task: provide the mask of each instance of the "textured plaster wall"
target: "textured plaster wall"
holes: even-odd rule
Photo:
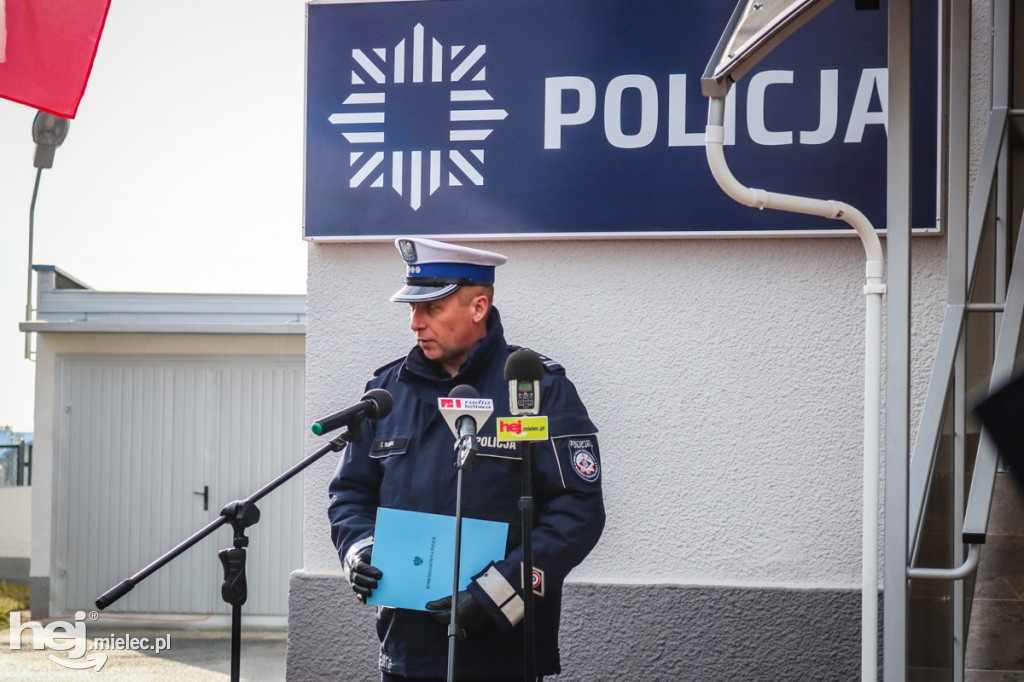
[[[857,239],[706,240],[507,242],[476,244],[509,255],[509,263],[498,270],[496,306],[501,310],[510,342],[527,345],[562,362],[577,385],[600,431],[608,524],[599,546],[569,579],[577,582],[857,588],[860,574],[864,316],[862,247]],[[403,275],[403,262],[391,244],[311,244],[309,250],[307,365],[307,411],[310,420],[357,400],[374,368],[407,352],[412,340],[406,305],[387,302]],[[924,237],[915,241],[914,410],[922,401],[946,295],[944,238]],[[326,520],[326,487],[338,457],[333,454],[306,472],[304,566],[309,572],[339,571]],[[320,442],[310,435],[307,451]]]
[[[511,262],[499,270],[498,299],[510,341],[534,347],[565,364],[600,427],[608,524],[599,546],[571,577],[565,593],[560,641],[566,680],[850,680],[859,676],[864,307],[862,247],[852,239],[819,239],[509,242],[480,245],[508,254]],[[402,266],[391,245],[309,245],[307,399],[310,420],[357,399],[372,368],[406,352],[412,341],[404,308],[386,299],[398,287]],[[374,679],[377,647],[371,609],[358,607],[340,575],[325,517],[326,487],[337,455],[306,474],[304,566],[291,580],[288,679]],[[915,237],[913,243],[911,434],[915,431],[937,343],[947,292],[945,237]],[[987,3],[972,0],[975,11],[972,110],[971,178],[977,166],[988,108]],[[780,191],[768,178],[742,177],[742,181]]]
[[[971,55],[969,94],[971,123],[969,157],[969,183],[973,188],[984,149],[984,144],[991,107],[992,92],[991,81],[992,62],[990,58],[992,27],[991,3],[984,0],[973,0],[971,4],[972,19],[971,32]]]

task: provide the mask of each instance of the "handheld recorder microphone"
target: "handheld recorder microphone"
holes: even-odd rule
[[[509,383],[510,411],[512,415],[537,415],[540,411],[540,382],[544,374],[544,368],[543,363],[537,353],[528,349],[519,349],[509,355],[504,368],[504,377]]]

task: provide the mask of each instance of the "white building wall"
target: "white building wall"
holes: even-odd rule
[[[560,641],[565,682],[613,679],[791,680],[855,679],[859,676],[864,358],[864,253],[858,239],[854,238],[608,240],[471,242],[509,255],[509,263],[498,270],[497,297],[509,341],[530,346],[564,364],[599,426],[608,522],[602,539],[588,559],[570,575],[563,602]],[[374,368],[406,353],[413,343],[405,307],[386,300],[400,284],[404,266],[391,244],[310,244],[307,293],[307,422],[357,400]],[[338,457],[331,454],[306,474],[305,482],[304,570],[293,573],[290,592],[288,679],[321,680],[324,670],[347,672],[352,679],[374,679],[378,655],[372,609],[357,604],[342,576],[326,520],[327,486]],[[947,295],[945,236],[914,237],[911,393],[912,439],[929,380]],[[982,19],[975,28],[976,75],[972,137],[974,150],[987,106],[987,27]],[[740,181],[780,192],[800,189],[772,186],[771,176],[744,177]],[[322,442],[307,432],[307,451]],[[885,216],[870,216],[883,229]]]
[[[32,488],[28,486],[6,486],[0,488],[0,510],[2,510],[3,530],[0,534],[0,559],[7,558],[16,558],[23,559],[29,557],[31,544],[32,530],[31,502],[32,496]]]
[[[569,581],[603,583],[857,588],[860,578],[861,534],[864,309],[863,250],[857,238],[818,239],[482,242],[472,244],[509,255],[509,263],[498,270],[496,296],[510,342],[529,346],[563,363],[580,391],[600,432],[608,522],[602,541]],[[307,309],[307,421],[356,401],[375,368],[407,352],[412,343],[407,306],[388,302],[405,270],[392,244],[314,244],[310,246]],[[941,237],[914,238],[914,406],[922,402],[945,303],[945,239]],[[306,475],[304,566],[309,572],[339,572],[326,518],[327,488],[337,455],[327,457]],[[321,442],[309,434],[308,451]]]

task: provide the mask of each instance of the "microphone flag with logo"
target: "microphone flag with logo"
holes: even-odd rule
[[[448,397],[438,397],[439,410],[455,437],[459,438],[464,435],[467,424],[463,423],[460,429],[460,421],[465,417],[471,418],[475,424],[472,435],[476,435],[494,411],[493,400],[488,398],[480,398],[478,392],[471,386],[462,384],[452,389]]]

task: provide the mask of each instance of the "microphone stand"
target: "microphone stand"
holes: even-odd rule
[[[524,675],[526,682],[536,682],[536,654],[533,577],[534,573],[532,540],[534,501],[532,493],[532,439],[525,439],[522,443],[522,481],[520,502],[523,557],[521,576],[524,607]],[[529,349],[521,348],[511,353],[505,363],[504,378],[509,381],[509,406],[513,415],[537,415],[540,410],[540,385],[545,373],[543,362],[537,354]],[[543,417],[545,435],[547,430],[547,416]]]
[[[456,492],[454,558],[453,585],[450,618],[448,629],[448,653],[447,682],[454,682],[455,678],[457,639],[465,637],[465,633],[459,628],[457,620],[458,595],[460,587],[461,542],[462,530],[462,504],[463,472],[472,470],[476,455],[479,451],[479,443],[476,437],[472,435],[464,435],[459,438],[455,446],[457,475]]]
[[[522,489],[520,502],[523,552],[522,579],[524,607],[524,674],[526,682],[536,682],[535,646],[535,633],[533,575],[533,545],[532,540],[534,500],[532,494],[532,443],[525,440],[522,444]]]
[[[250,540],[245,535],[245,528],[255,525],[259,520],[260,513],[255,503],[328,453],[341,451],[347,443],[361,439],[360,416],[349,423],[346,431],[244,499],[232,502],[222,509],[219,517],[133,575],[123,580],[96,599],[95,604],[100,610],[104,610],[129,592],[140,582],[189,549],[224,524],[230,523],[234,530],[233,546],[217,553],[225,572],[221,592],[223,601],[232,605],[231,682],[240,682],[241,626],[241,607],[247,599],[246,564],[246,549]]]

